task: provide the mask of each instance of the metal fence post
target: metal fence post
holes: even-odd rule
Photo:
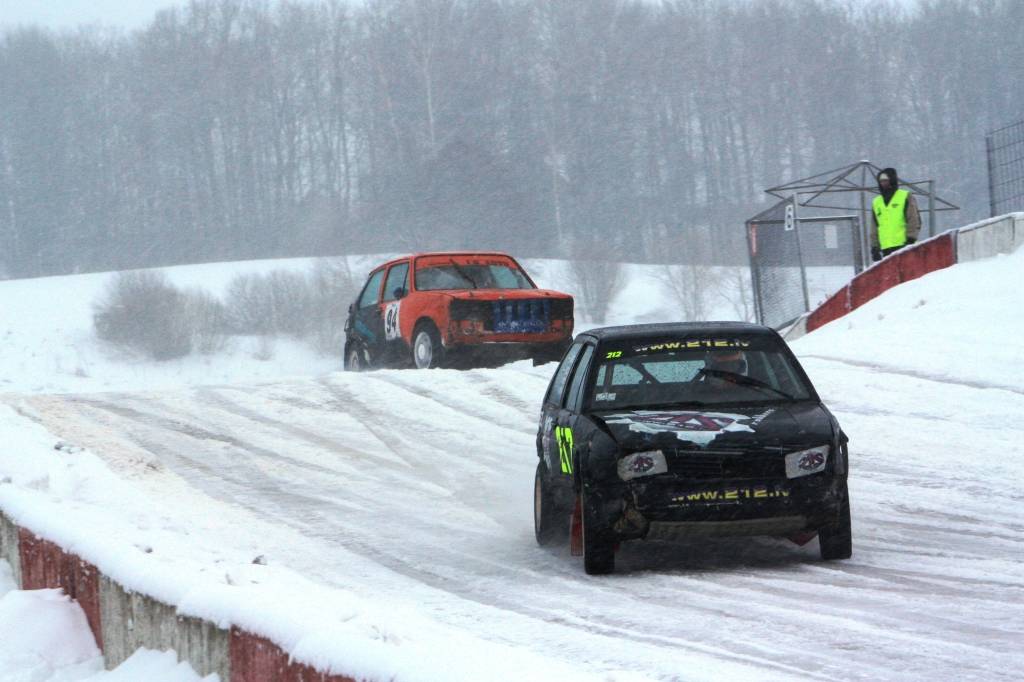
[[[764,324],[764,319],[761,302],[760,281],[755,250],[755,245],[756,235],[752,233],[752,229],[756,229],[751,221],[746,221],[746,226],[749,262],[750,264],[752,291],[754,300],[755,314],[758,324]]]
[[[795,193],[792,201],[794,228],[796,232],[797,253],[804,301],[804,312],[809,312],[810,308],[806,269],[803,256],[803,250],[801,240],[801,230],[797,207],[799,204],[799,193]]]
[[[935,227],[936,219],[934,185],[934,181],[929,179],[928,184],[929,214],[929,237],[935,236]]]
[[[992,135],[987,135],[985,139],[986,143],[986,151],[988,174],[988,184],[990,199],[990,217],[996,217],[996,205],[994,181],[994,147]]]

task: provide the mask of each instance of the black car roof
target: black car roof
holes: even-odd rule
[[[614,326],[591,329],[580,333],[580,336],[590,336],[601,342],[623,339],[629,339],[679,335],[718,334],[775,335],[774,330],[757,324],[729,321],[704,321],[700,322],[683,322]]]

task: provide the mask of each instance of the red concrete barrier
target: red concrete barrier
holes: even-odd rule
[[[99,571],[94,567],[73,554],[64,552],[59,546],[36,536],[23,528],[19,528],[19,554],[22,576],[22,589],[62,588],[67,595],[78,602],[84,612],[98,647],[102,650],[103,644],[100,611]]]
[[[353,678],[319,672],[310,666],[291,661],[288,654],[270,640],[233,627],[231,631],[230,644],[230,658],[231,682],[263,682],[267,681],[284,682],[355,682]]]
[[[946,233],[927,241],[902,250],[893,256],[898,263],[900,282],[910,281],[930,272],[954,265],[956,261],[954,233]]]
[[[850,312],[850,288],[847,284],[809,314],[806,321],[806,331],[810,332]]]
[[[855,309],[879,295],[890,288],[900,283],[900,275],[897,258],[889,257],[854,277],[850,284],[850,310]]]

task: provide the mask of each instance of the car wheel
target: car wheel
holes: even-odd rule
[[[344,365],[345,370],[357,372],[364,371],[369,368],[365,355],[360,345],[354,343],[347,346]]]
[[[837,560],[850,558],[852,554],[852,534],[849,495],[845,483],[842,491],[839,518],[833,523],[821,528],[818,533],[821,559],[826,560]]]
[[[563,539],[568,530],[569,522],[568,515],[557,508],[552,492],[549,488],[546,478],[546,467],[543,462],[539,460],[535,475],[534,498],[534,517],[535,535],[537,543],[542,546],[547,546],[553,544],[558,540]]]
[[[582,492],[582,525],[584,570],[588,575],[598,575],[609,574],[614,571],[615,563],[614,545],[598,525],[596,519],[596,515],[588,503],[586,493]]]
[[[426,323],[419,324],[413,334],[412,357],[414,366],[420,369],[435,368],[440,366],[444,350],[437,332],[433,325]]]

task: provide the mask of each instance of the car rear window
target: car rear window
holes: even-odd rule
[[[595,410],[651,407],[675,404],[715,404],[772,402],[809,399],[813,392],[783,344],[769,337],[728,337],[703,336],[672,339],[644,339],[605,343],[599,351],[600,362],[590,393],[590,407]]]

